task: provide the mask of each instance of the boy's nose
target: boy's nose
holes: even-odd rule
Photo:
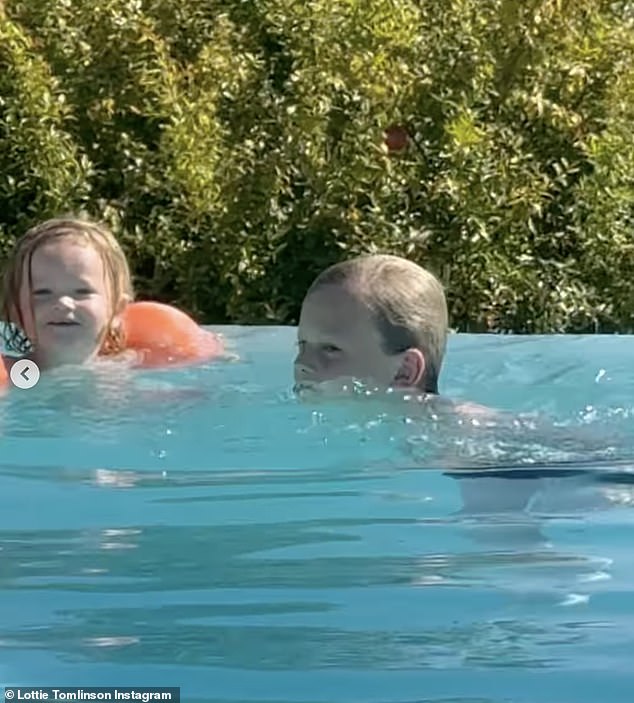
[[[294,364],[294,376],[296,381],[306,380],[310,378],[313,373],[313,371],[303,360],[298,357]]]

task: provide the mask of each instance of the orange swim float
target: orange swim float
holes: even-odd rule
[[[207,361],[222,354],[224,350],[221,340],[213,333],[202,328],[184,312],[172,306],[156,302],[144,301],[129,304],[123,316],[123,321],[126,349],[135,351],[138,356],[138,366],[144,368],[156,368],[197,363]],[[5,359],[0,354],[0,389],[9,383],[9,375]]]
[[[9,380],[9,375],[8,371],[6,367],[6,363],[3,356],[0,355],[0,394],[3,386],[7,384]]]
[[[222,342],[216,335],[202,328],[184,312],[170,305],[150,301],[130,303],[127,307],[123,317],[126,348],[136,351],[139,355],[139,365],[146,368],[196,363],[212,359],[223,352]]]

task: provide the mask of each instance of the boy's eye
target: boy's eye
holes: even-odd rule
[[[48,289],[37,289],[33,291],[33,295],[36,296],[41,296],[48,295],[52,292]]]
[[[320,344],[319,347],[323,353],[331,354],[336,353],[341,351],[341,349],[335,345],[331,344]],[[307,343],[303,340],[299,340],[297,343],[298,348],[300,352],[304,351]]]
[[[80,288],[75,290],[78,295],[90,295],[94,293],[95,291],[91,288]]]

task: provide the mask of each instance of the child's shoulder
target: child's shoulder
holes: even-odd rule
[[[492,408],[469,401],[455,400],[442,395],[428,394],[422,398],[425,404],[431,409],[446,412],[457,415],[465,419],[484,422],[498,419],[502,416],[499,411]]]
[[[476,421],[492,421],[500,418],[502,413],[492,408],[468,401],[457,401],[453,403],[453,408],[455,412],[464,417]]]

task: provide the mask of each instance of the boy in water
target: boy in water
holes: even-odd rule
[[[410,261],[392,255],[365,255],[333,265],[321,273],[309,288],[302,305],[298,331],[298,354],[294,364],[295,390],[299,392],[314,389],[325,382],[347,382],[355,380],[379,390],[391,388],[414,390],[424,395],[438,395],[438,382],[446,347],[448,315],[444,291],[439,281],[429,272]]]
[[[342,390],[353,381],[360,382],[364,388],[380,391],[392,389],[421,402],[420,409],[432,399],[434,416],[441,405],[455,418],[479,425],[480,421],[495,418],[493,411],[470,403],[455,404],[438,396],[439,377],[445,353],[448,329],[448,311],[443,287],[434,275],[411,261],[392,255],[364,255],[333,265],[321,273],[311,285],[302,304],[298,329],[298,352],[294,365],[295,391],[301,395],[324,389]],[[466,507],[478,512],[486,506],[491,490],[489,483],[482,486],[474,477],[461,485]],[[525,491],[513,491],[503,502],[514,509],[527,503],[534,490],[534,481]],[[460,466],[460,459],[450,455],[435,458],[435,463],[448,468]],[[409,404],[408,415],[414,409]]]
[[[478,475],[494,458],[504,466],[504,446],[520,442],[529,447],[541,440],[533,431],[532,425],[524,425],[515,418],[472,403],[454,403],[438,395],[439,377],[445,353],[448,329],[448,311],[443,287],[431,273],[410,261],[391,255],[364,255],[333,265],[321,273],[311,285],[303,301],[298,329],[298,352],[294,365],[295,391],[301,394],[326,388],[341,390],[355,380],[365,388],[378,391],[399,390],[410,399],[423,401],[432,400],[432,413],[443,408],[460,423],[457,448],[464,444],[462,440],[470,429],[475,430],[475,446],[482,446],[487,462],[478,467],[478,455],[454,456],[451,445],[446,445],[442,456],[434,457],[434,465],[456,471],[450,475],[460,478],[465,510],[478,513],[493,510],[523,510],[542,484],[536,478],[510,469],[483,483]],[[541,441],[558,446],[564,441],[574,439],[574,435],[544,426]],[[491,457],[484,442],[494,438],[502,443],[501,455]],[[440,437],[452,437],[450,424]],[[488,427],[495,431],[493,435],[484,434]]]

